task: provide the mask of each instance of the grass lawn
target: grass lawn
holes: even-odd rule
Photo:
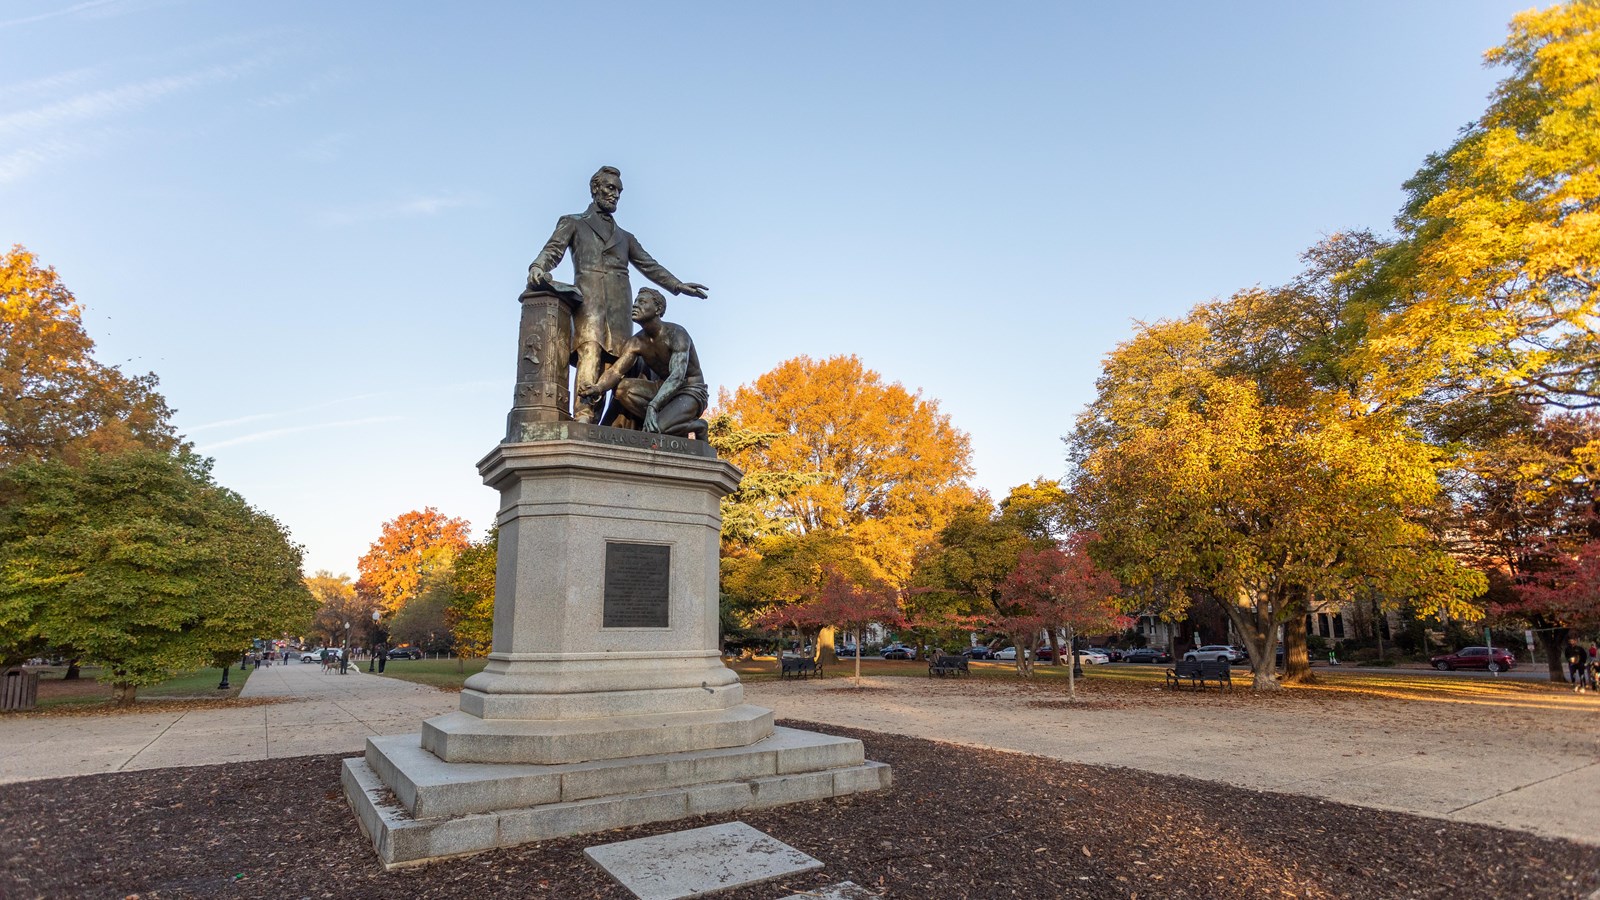
[[[437,687],[443,690],[460,690],[465,680],[472,675],[482,671],[486,663],[485,659],[433,659],[411,660],[388,660],[383,676]]]
[[[65,680],[66,666],[29,668],[40,674],[37,708],[84,707],[112,703],[114,694],[111,684],[100,680],[104,670],[97,666],[80,667],[80,678],[72,681]],[[230,687],[226,690],[216,689],[222,677],[220,668],[207,668],[181,673],[159,684],[138,688],[137,700],[216,699],[236,698],[252,671],[235,668],[229,672]]]

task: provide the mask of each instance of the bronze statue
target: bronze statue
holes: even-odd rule
[[[632,305],[631,319],[641,327],[625,344],[619,357],[595,383],[579,382],[579,398],[593,404],[608,390],[613,391],[613,400],[633,419],[641,423],[644,431],[684,437],[692,433],[704,441],[707,422],[699,416],[708,405],[709,393],[692,339],[682,326],[661,320],[667,306],[664,296],[652,289],[642,287]],[[641,362],[656,379],[626,376]]]
[[[583,298],[575,313],[573,344],[576,356],[576,385],[598,384],[604,364],[617,358],[623,345],[630,340],[629,306],[631,291],[628,269],[630,262],[652,282],[673,293],[706,298],[708,290],[704,285],[680,281],[650,256],[632,235],[616,224],[613,218],[622,189],[619,170],[605,165],[589,180],[593,201],[585,212],[560,217],[555,232],[530,266],[528,280],[530,287],[548,284],[549,274],[571,249],[576,285]],[[600,397],[580,394],[573,416],[578,422],[595,423],[600,419]]]

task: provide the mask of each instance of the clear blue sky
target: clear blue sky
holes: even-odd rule
[[[694,334],[709,380],[733,388],[795,355],[856,354],[888,379],[921,391],[973,437],[977,484],[1002,497],[1012,485],[1065,472],[1061,438],[1092,393],[1101,358],[1141,320],[1178,315],[1199,301],[1292,277],[1300,251],[1333,230],[1388,226],[1402,199],[1401,182],[1481,111],[1497,75],[1479,61],[1523,3],[1457,0],[1314,3],[626,3],[0,0],[0,243],[21,242],[56,268],[83,304],[102,360],[158,374],[179,428],[216,461],[217,478],[284,522],[307,549],[307,568],[350,572],[385,520],[428,504],[486,528],[497,505],[473,467],[501,436],[514,374],[516,299],[530,261],[560,216],[586,207],[588,176],[603,163],[621,168],[626,189],[617,218],[675,275],[711,286],[711,299],[673,298],[668,316]]]

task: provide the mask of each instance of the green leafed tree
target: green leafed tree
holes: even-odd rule
[[[446,622],[451,631],[459,659],[484,657],[492,650],[498,545],[498,529],[492,529],[487,537],[468,546],[456,559],[452,574],[453,597],[446,613]]]
[[[158,683],[175,673],[232,659],[255,638],[304,629],[317,605],[301,578],[301,552],[278,522],[211,480],[208,462],[194,456],[136,451],[112,456],[87,455],[74,467],[59,461],[30,461],[0,470],[0,621],[8,648],[40,641],[105,665],[120,703],[132,703],[138,686]]]

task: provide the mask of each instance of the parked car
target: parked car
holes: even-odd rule
[[[1223,661],[1233,664],[1240,664],[1248,661],[1248,654],[1242,649],[1227,645],[1205,645],[1193,650],[1185,652],[1183,658],[1187,661]]]
[[[1461,669],[1484,669],[1491,672],[1508,671],[1514,668],[1516,663],[1514,655],[1505,648],[1491,648],[1482,646],[1464,648],[1455,653],[1437,655],[1430,658],[1430,664],[1435,668],[1442,671]]]
[[[324,652],[331,657],[337,659],[342,655],[342,648],[327,648],[301,652],[300,658],[302,662],[322,662]]]
[[[1163,663],[1172,661],[1172,657],[1164,650],[1157,648],[1139,648],[1127,651],[1124,655],[1123,661],[1138,663]]]
[[[422,659],[424,655],[421,650],[413,647],[397,647],[389,650],[387,656],[389,660],[405,659],[418,660]]]
[[[1109,656],[1104,651],[1093,648],[1089,648],[1078,651],[1078,657],[1082,665],[1096,665],[1109,663],[1111,661]]]
[[[1109,661],[1122,661],[1124,655],[1124,651],[1116,648],[1098,647],[1091,647],[1089,650],[1100,653],[1106,656]]]
[[[853,659],[857,654],[857,646],[853,644],[837,644],[835,647],[835,655],[842,658],[848,657]]]
[[[894,643],[885,646],[881,652],[882,659],[896,659],[913,660],[917,658],[917,652],[915,648],[901,643]]]
[[[995,652],[991,655],[994,660],[1013,661],[1017,658],[1017,649],[1014,647],[1007,647],[1003,649]]]
[[[1034,659],[1041,661],[1052,661],[1054,657],[1054,651],[1048,646],[1042,646],[1033,651],[1034,655]]]
[[[991,660],[995,658],[995,651],[989,647],[984,645],[968,646],[961,651],[961,655],[973,660]]]

